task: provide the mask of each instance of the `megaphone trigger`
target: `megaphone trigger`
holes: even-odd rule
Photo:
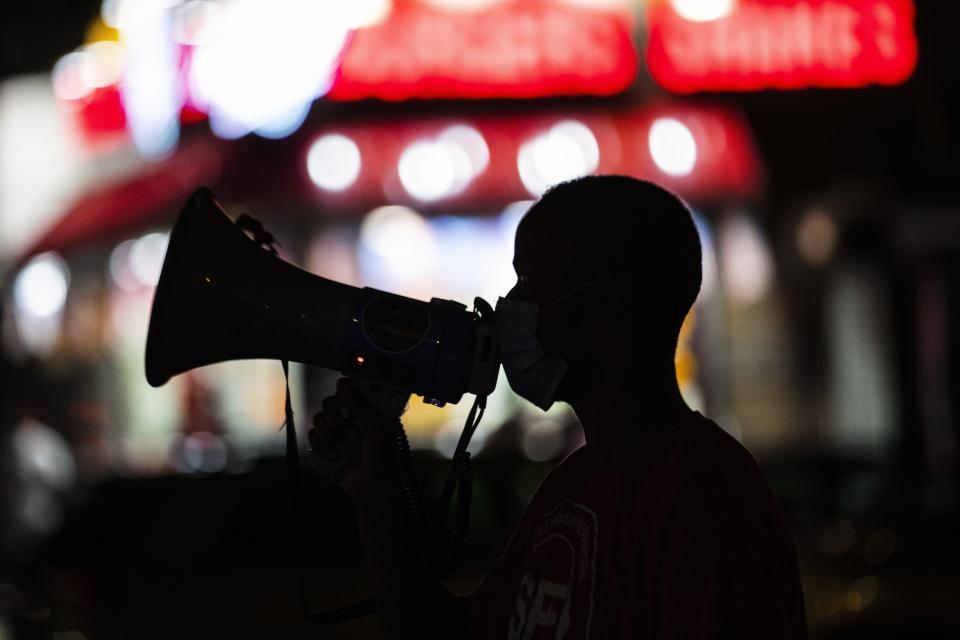
[[[355,379],[354,382],[357,389],[377,410],[389,417],[400,417],[406,410],[411,393],[409,389],[405,389],[359,379]]]

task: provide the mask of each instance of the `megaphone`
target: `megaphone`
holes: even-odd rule
[[[411,392],[438,406],[459,401],[465,392],[477,395],[458,445],[441,500],[445,513],[456,485],[458,503],[452,552],[462,546],[469,514],[470,480],[468,442],[483,412],[487,395],[493,391],[500,363],[492,308],[479,297],[472,312],[458,302],[434,298],[426,302],[370,288],[358,288],[314,275],[277,257],[271,238],[254,219],[242,215],[234,224],[208,188],[200,188],[189,198],[172,230],[153,303],[146,346],[146,377],[151,386],[160,386],[179,373],[221,361],[258,358],[292,361],[323,367],[357,379],[359,389],[384,412],[400,416]],[[374,602],[369,598],[338,609],[308,615],[309,619],[329,625],[373,612]],[[409,498],[424,513],[423,498],[415,486],[408,443],[400,428],[401,480]],[[296,446],[288,389],[287,406],[287,459],[294,495],[299,485]],[[311,464],[325,479],[335,479],[360,449],[356,443],[341,459],[319,462],[312,456]]]
[[[261,358],[293,361],[323,367],[384,388],[402,391],[403,403],[411,392],[438,406],[459,401],[464,393],[487,395],[494,389],[499,365],[495,332],[490,322],[481,322],[480,315],[460,303],[436,298],[426,302],[370,288],[359,288],[319,277],[287,262],[266,250],[230,219],[209,188],[200,188],[189,198],[172,230],[151,312],[146,351],[146,377],[151,386],[162,386],[171,376],[205,365],[229,360]],[[393,414],[402,407],[388,408]]]

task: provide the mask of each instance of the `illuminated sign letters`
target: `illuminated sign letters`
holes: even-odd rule
[[[808,87],[860,87],[872,84],[892,85],[906,81],[916,65],[917,45],[913,27],[914,8],[911,0],[740,0],[728,15],[711,20],[697,21],[682,17],[669,2],[656,2],[648,11],[650,30],[647,55],[649,70],[656,81],[668,90],[681,93],[700,91],[744,91],[764,89],[792,89]]]
[[[636,76],[637,62],[629,21],[621,15],[560,5],[534,4],[508,4],[479,12],[444,12],[421,5],[396,9],[389,19],[377,25],[356,31],[347,47],[339,72],[328,97],[341,100],[372,98],[395,100],[414,98],[522,98],[555,95],[610,95],[627,89]]]

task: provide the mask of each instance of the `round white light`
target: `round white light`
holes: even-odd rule
[[[55,64],[51,72],[51,77],[54,94],[59,99],[65,101],[79,100],[88,96],[94,90],[97,77],[94,56],[88,51],[81,50],[69,53],[60,58]]]
[[[400,181],[408,193],[419,200],[432,201],[446,197],[454,191],[457,183],[458,173],[456,147],[433,141],[420,141],[414,143],[404,150],[399,160],[398,169]]]
[[[435,139],[423,139],[413,143],[401,154],[398,166],[398,171],[401,183],[409,194],[421,201],[434,201],[461,193],[488,165],[490,157],[489,149],[482,134],[474,128],[465,124],[456,124],[445,128]]]
[[[365,218],[360,229],[360,245],[363,250],[359,255],[361,270],[365,279],[401,289],[413,288],[434,270],[436,263],[436,248],[433,228],[416,211],[404,206],[385,206],[373,210]]]
[[[69,273],[66,265],[56,253],[48,252],[34,257],[17,275],[14,286],[14,300],[19,311],[36,318],[48,318],[56,315],[62,310],[66,300],[69,283]]]
[[[136,240],[125,240],[117,245],[111,253],[108,264],[108,269],[112,280],[120,289],[130,292],[135,291],[142,286],[138,279],[131,273],[130,264],[130,252]]]
[[[754,221],[741,212],[730,216],[723,221],[718,236],[720,247],[721,273],[728,291],[732,298],[742,303],[754,303],[763,298],[772,287],[775,275],[773,259],[768,244]]]
[[[219,16],[220,7],[219,3],[208,0],[188,0],[175,8],[173,12],[173,32],[175,41],[183,45],[196,46],[202,44],[209,35],[210,28]]]
[[[419,253],[422,246],[431,244],[432,232],[425,220],[415,210],[401,206],[384,206],[373,210],[367,215],[361,226],[360,239],[364,246],[382,257],[398,260],[412,258]]]
[[[130,272],[143,286],[157,286],[168,242],[168,234],[156,232],[147,234],[138,239],[131,245],[129,253],[129,264]]]
[[[551,185],[588,174],[596,170],[599,162],[599,146],[591,130],[585,124],[572,120],[567,120],[554,125],[550,130],[535,137],[522,145],[518,154],[518,169],[523,184],[533,195],[538,196]]]
[[[83,51],[89,54],[91,66],[88,82],[91,87],[98,88],[110,86],[119,82],[123,69],[123,48],[120,43],[113,41],[97,41],[85,46]]]
[[[342,191],[353,185],[359,175],[361,168],[361,157],[359,149],[354,141],[348,137],[341,134],[326,134],[317,139],[310,147],[307,157],[307,170],[312,181],[320,188],[332,191]]]
[[[485,170],[489,163],[490,156],[488,147],[482,134],[470,125],[458,124],[445,128],[436,139],[439,143],[460,149],[468,161],[467,170],[462,177],[464,181],[468,182]]]
[[[528,459],[540,462],[553,459],[561,455],[566,445],[563,421],[556,419],[544,418],[526,427],[522,440],[522,448],[525,455]]]
[[[352,0],[351,2],[337,3],[330,3],[342,13],[343,21],[353,29],[358,29],[372,26],[384,21],[390,14],[392,10],[392,0]]]
[[[301,126],[308,116],[310,109],[310,102],[299,103],[292,105],[288,111],[280,113],[265,121],[253,130],[255,134],[268,139],[281,139],[295,132]]]
[[[696,142],[689,128],[681,122],[672,118],[659,118],[651,125],[648,141],[649,150],[654,161],[658,168],[668,175],[680,177],[691,173],[697,160],[697,147]]]
[[[728,16],[733,10],[737,0],[670,0],[675,11],[682,17],[690,21],[703,22],[715,20]]]
[[[342,51],[350,32],[338,3],[294,0],[276,0],[266,3],[255,0],[237,0],[224,4],[218,19],[210,25],[196,49],[190,71],[190,95],[208,109],[214,133],[234,137],[263,128],[264,135],[276,137],[299,126],[296,116],[315,99],[329,89]]]
[[[31,419],[26,419],[13,431],[11,442],[15,459],[19,462],[18,466],[28,472],[28,477],[41,479],[51,487],[62,489],[68,488],[73,483],[76,473],[75,461],[70,447],[62,435],[47,425]]]

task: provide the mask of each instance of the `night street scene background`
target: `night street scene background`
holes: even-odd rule
[[[362,550],[348,500],[302,462],[305,546],[297,546],[284,465],[284,375],[278,360],[237,360],[194,369],[155,389],[144,378],[144,354],[150,310],[172,225],[191,192],[208,185],[231,215],[250,213],[276,236],[281,258],[331,280],[421,299],[496,300],[514,285],[513,234],[523,213],[551,184],[588,174],[624,174],[660,183],[689,202],[703,245],[703,288],[682,330],[676,372],[686,403],[714,420],[754,454],[786,512],[798,553],[811,639],[960,638],[960,98],[960,12],[955,3],[932,0],[353,0],[346,2],[247,0],[7,0],[0,13],[0,638],[378,638],[373,616],[328,629],[303,619],[297,571],[302,570],[308,606],[319,611],[368,595]],[[501,549],[542,478],[584,439],[567,404],[543,412],[514,394],[501,374],[473,442],[473,509],[466,551],[448,586],[469,594]],[[403,420],[428,500],[435,504],[472,398],[437,408],[414,396]],[[333,371],[291,363],[291,397],[301,437],[338,377]]]

